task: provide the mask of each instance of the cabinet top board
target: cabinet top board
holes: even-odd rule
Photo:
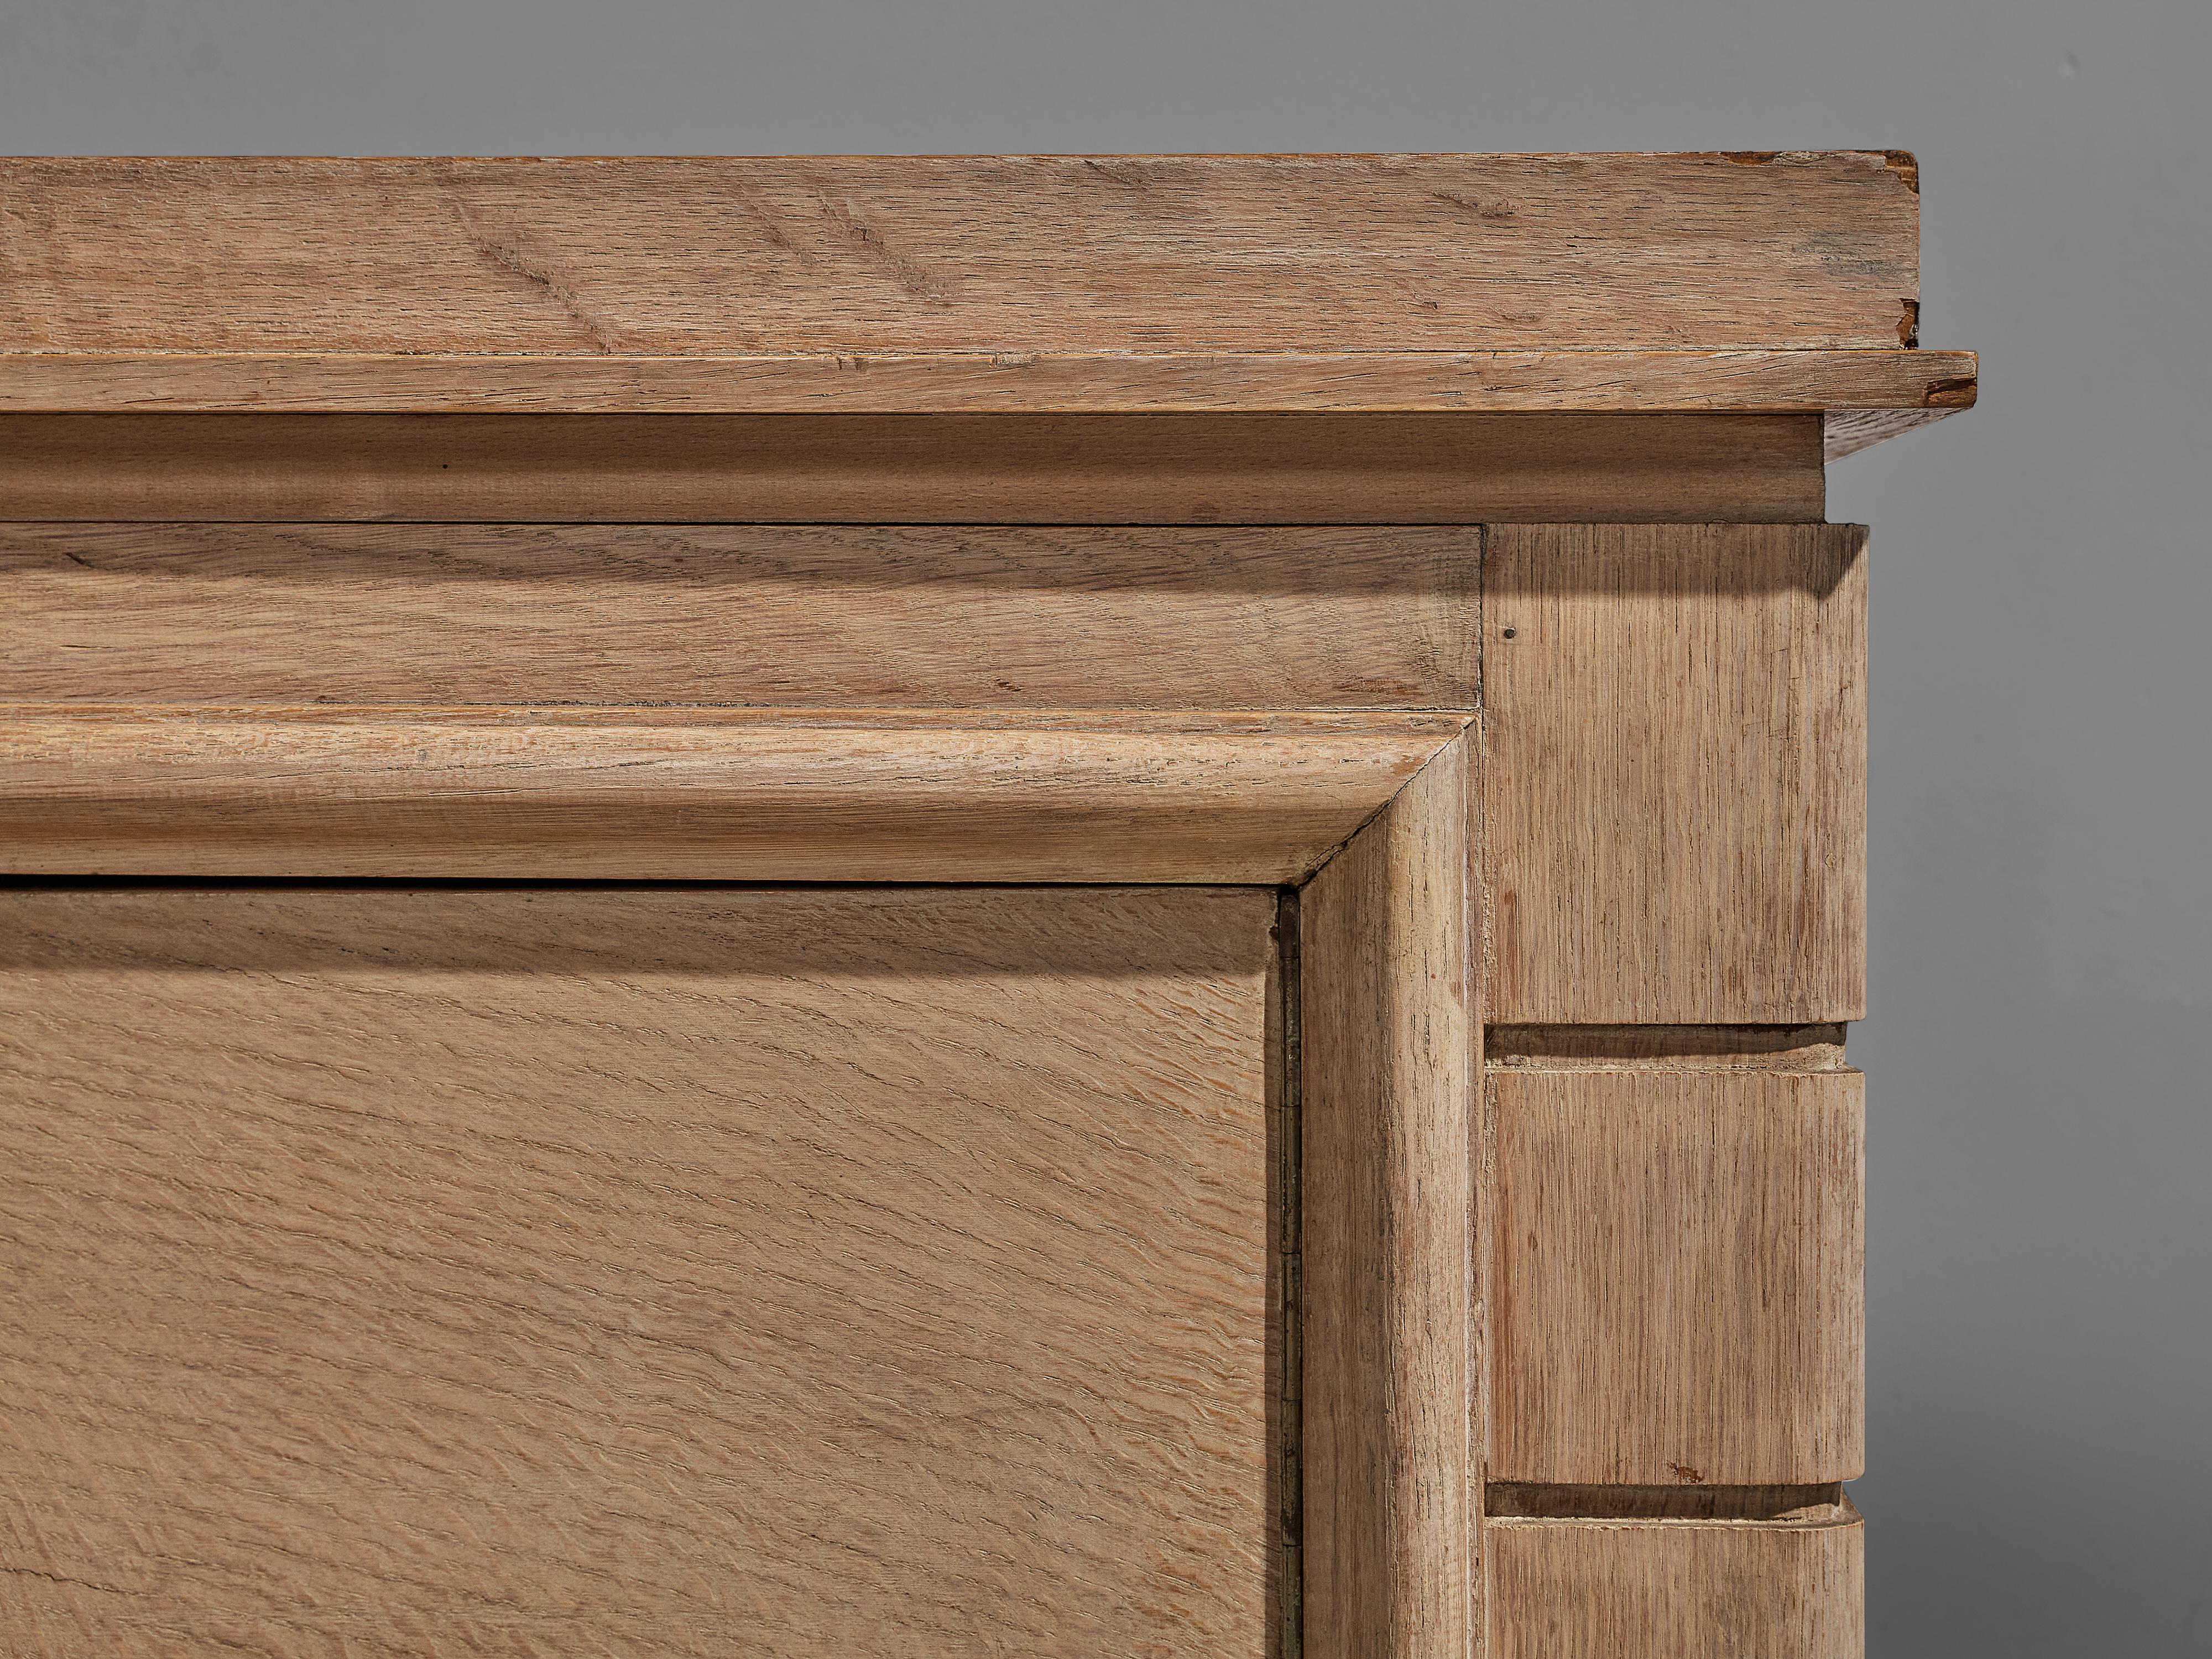
[[[1971,404],[1972,355],[1918,350],[1917,168],[1907,155],[1868,152],[1681,155],[364,159],[292,158],[24,158],[0,161],[0,410],[799,412],[1577,410],[1837,413],[1861,435]]]

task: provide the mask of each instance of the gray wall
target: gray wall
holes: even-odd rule
[[[2212,1653],[2212,1111],[2203,1068],[2212,998],[2212,579],[2203,506],[2212,373],[2212,6],[2201,0],[1897,0],[1800,7],[1747,0],[1536,0],[1518,9],[1393,0],[1087,4],[1036,0],[714,4],[668,0],[9,0],[0,17],[0,150],[31,153],[522,153],[1912,148],[1924,167],[1924,339],[1985,354],[1981,409],[1838,466],[1830,515],[1875,525],[1872,1015],[1852,1044],[1871,1081],[1872,1327],[1871,1604],[1875,1656]]]

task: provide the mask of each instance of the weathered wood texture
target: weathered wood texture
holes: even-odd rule
[[[1242,411],[1368,414],[1452,410],[1522,414],[1584,410],[1727,414],[1841,411],[1832,436],[1846,453],[1973,404],[1978,373],[1974,354],[1902,349],[1719,351],[1382,351],[1233,354],[955,354],[925,356],[578,356],[0,354],[0,410],[29,413],[202,412],[799,414],[1232,414]]]
[[[88,520],[1127,523],[1362,523],[1819,521],[1825,509],[1820,428],[1814,416],[709,416],[538,414],[534,416],[0,416],[0,518]]]
[[[270,877],[381,876],[720,880],[1292,883],[1303,880],[1381,808],[1465,722],[1447,715],[939,714],[547,710],[103,709],[47,704],[0,706],[0,873]]]
[[[1483,579],[1486,863],[1492,901],[1491,1018],[1516,1024],[1796,1024],[1862,1018],[1864,969],[1865,534],[1858,526],[1499,526],[1486,538]]]
[[[428,1653],[1248,1655],[1267,1652],[1265,991],[1275,896],[1267,891],[15,891],[0,897],[0,1062],[12,1109],[0,1121],[0,1645],[13,1654]]]
[[[0,525],[0,700],[249,703],[677,704],[1164,709],[1473,708],[1476,693],[1478,530],[1468,528],[1168,530],[863,527]]]
[[[1863,1080],[1856,1072],[1498,1070],[1486,1074],[1495,1142],[1493,1362],[1489,1474],[1498,1480],[1621,1485],[1808,1483],[1855,1479],[1863,1469]]]
[[[1304,1496],[1305,1652],[1315,1659],[1464,1659],[1473,1620],[1474,1509],[1471,1157],[1477,991],[1471,951],[1465,743],[1443,750],[1304,890],[1301,900]]]
[[[1492,1522],[1485,1529],[1490,1625],[1486,1659],[1862,1659],[1864,1650],[1863,1616],[1863,1549],[1862,1525],[1845,1503],[1834,1518],[1796,1523],[1522,1520]]]
[[[1774,155],[861,157],[382,160],[32,158],[0,163],[10,280],[0,299],[0,350],[45,353],[427,353],[586,356],[1279,353],[1617,349],[1894,349],[1914,343],[1918,289],[1917,169],[1894,153]]]
[[[1830,409],[1822,417],[1824,459],[1833,462],[1957,412],[1953,407],[1933,406],[1923,408]],[[1962,391],[1966,406],[1972,406],[1972,387]]]

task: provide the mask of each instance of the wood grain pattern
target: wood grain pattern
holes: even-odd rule
[[[1491,1018],[1516,1024],[1791,1024],[1858,1019],[1864,1011],[1865,532],[1856,526],[1499,526],[1486,541],[1484,677],[1486,860],[1492,896]]]
[[[1665,1071],[1814,1071],[1841,1069],[1844,1064],[1845,1028],[1838,1023],[1811,1025],[1706,1026],[1641,1025],[1492,1026],[1485,1034],[1484,1063],[1486,1068]]]
[[[39,525],[0,526],[0,699],[240,703],[688,704],[880,707],[1188,708],[1472,708],[1476,693],[1478,531],[1469,528],[1189,530],[709,526]]]
[[[1167,353],[1626,349],[1893,349],[1917,342],[1917,169],[1893,153],[1771,155],[848,157],[394,160],[26,158],[0,163],[0,253],[14,273],[0,301],[0,349],[19,352],[341,352],[564,356]]]
[[[1841,1517],[1808,1523],[1522,1520],[1492,1522],[1485,1528],[1490,1624],[1486,1659],[1863,1659],[1862,1524],[1846,1504]]]
[[[1486,1073],[1496,1141],[1494,1363],[1489,1472],[1493,1480],[1612,1485],[1759,1485],[1848,1480],[1863,1472],[1863,1080],[1857,1073],[1496,1071]]]
[[[0,519],[49,520],[1086,523],[1470,523],[1512,520],[1819,521],[1825,509],[1818,417],[1415,415],[897,416],[156,415],[0,416]]]
[[[1474,1404],[1471,1162],[1478,984],[1473,971],[1467,815],[1469,775],[1464,740],[1445,749],[1304,888],[1300,898],[1302,1043],[1305,1652],[1315,1659],[1464,1659],[1472,1634],[1475,1465],[1468,1440]]]
[[[0,353],[0,410],[24,412],[167,412],[969,414],[1492,411],[1565,412],[1834,413],[1829,440],[1845,453],[1973,404],[1978,367],[1974,353],[1852,349],[1762,351],[1389,351],[1215,354],[948,354],[924,356],[555,356]]]
[[[1465,722],[1443,715],[852,714],[729,711],[151,709],[0,706],[0,873],[274,877],[410,876],[623,879],[1266,883],[1300,882],[1380,809]]]
[[[1267,1650],[1265,990],[1275,896],[1264,890],[888,891],[16,891],[0,896],[0,1645],[13,1654],[458,1653],[1261,1655]]]
[[[1826,461],[1834,462],[1958,412],[1953,407],[1829,409],[1823,416],[1823,452]],[[1974,401],[1972,385],[1966,385],[1960,391],[1967,407]]]

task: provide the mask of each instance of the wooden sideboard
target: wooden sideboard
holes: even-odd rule
[[[1917,167],[1898,153],[541,160],[18,160],[0,165],[0,1650],[28,1654],[1037,1655],[1321,1659],[1843,1659],[1861,1651],[1863,1096],[1844,1048],[1863,985],[1866,532],[1824,522],[1825,461],[1972,404],[1974,358],[1918,347]]]

